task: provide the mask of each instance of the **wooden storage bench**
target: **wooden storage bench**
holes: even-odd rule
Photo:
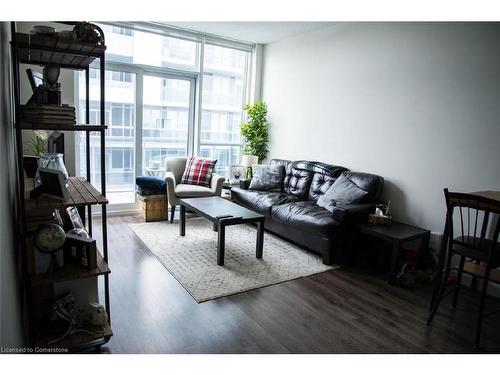
[[[168,219],[167,200],[167,195],[165,194],[163,195],[156,195],[144,196],[138,195],[144,220],[147,222],[158,221],[163,221]]]

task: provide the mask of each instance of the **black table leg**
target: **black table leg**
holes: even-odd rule
[[[217,232],[218,230],[218,226],[217,222],[213,222],[212,227],[213,231]]]
[[[260,220],[257,224],[257,231],[256,252],[256,258],[261,259],[263,255],[263,251],[264,233],[264,220]]]
[[[185,226],[186,216],[185,211],[185,207],[181,202],[180,207],[180,217],[179,228],[179,232],[180,236],[185,236]]]
[[[396,280],[396,277],[398,273],[398,269],[400,254],[400,242],[396,240],[392,242],[391,269],[390,267],[389,282],[391,284],[395,284]]]
[[[223,266],[224,264],[225,241],[225,225],[223,221],[219,220],[218,225],[218,233],[217,254],[217,263],[219,266]]]

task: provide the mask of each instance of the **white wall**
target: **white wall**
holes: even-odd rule
[[[5,94],[0,97],[0,160],[3,160],[0,164],[0,236],[1,240],[0,251],[0,347],[9,348],[23,346],[23,336],[21,322],[21,306],[20,283],[17,272],[16,255],[19,249],[15,240],[15,218],[14,214],[15,204],[15,164],[13,147],[14,147],[11,98],[9,94],[11,90],[9,54],[10,24],[3,21],[0,25],[0,90]]]
[[[378,174],[386,179],[384,198],[392,200],[396,219],[442,232],[444,220],[443,187],[461,191],[500,189],[500,24],[471,23],[340,23],[333,26],[267,45],[264,51],[263,98],[268,104],[271,127],[270,157],[278,158],[318,160],[344,166],[350,169]]]

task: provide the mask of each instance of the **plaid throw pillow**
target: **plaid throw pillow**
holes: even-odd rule
[[[181,184],[185,184],[198,185],[206,187],[210,187],[210,182],[215,165],[217,160],[205,158],[193,157],[188,157],[186,164],[185,170],[181,179]]]

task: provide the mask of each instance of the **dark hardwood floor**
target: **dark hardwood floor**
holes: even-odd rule
[[[111,317],[114,335],[102,351],[113,353],[451,353],[500,352],[500,314],[484,319],[481,350],[475,351],[473,347],[477,293],[463,288],[457,311],[450,311],[450,297],[445,299],[431,326],[427,328],[426,323],[431,287],[421,286],[414,290],[407,290],[388,285],[382,275],[376,276],[360,271],[344,268],[198,304],[170,274],[129,228],[128,224],[142,220],[137,216],[116,216],[108,219],[110,266]],[[488,299],[487,310],[500,309],[500,301]]]

